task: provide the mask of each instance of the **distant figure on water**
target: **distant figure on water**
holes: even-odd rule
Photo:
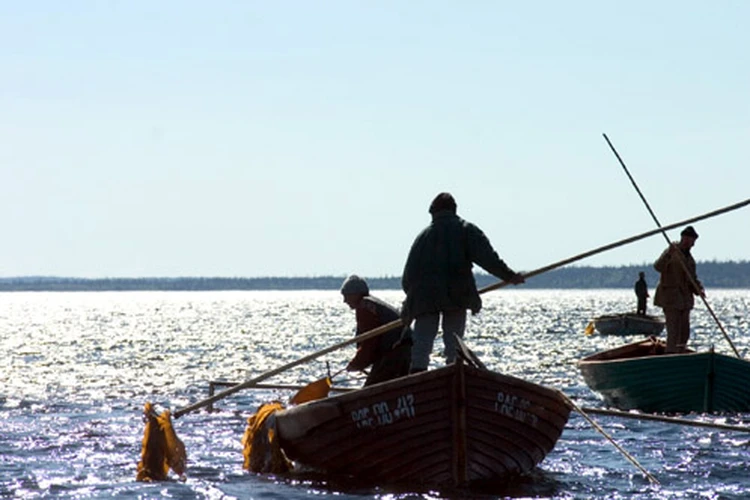
[[[641,271],[639,274],[639,279],[635,283],[634,287],[635,293],[637,297],[637,315],[646,315],[647,307],[647,299],[649,296],[647,283],[645,279],[645,273]]]
[[[654,299],[654,304],[663,308],[665,316],[667,333],[667,344],[666,349],[667,353],[685,352],[690,334],[690,312],[694,305],[694,295],[705,296],[705,292],[696,274],[696,264],[690,250],[694,245],[698,235],[692,226],[687,226],[681,233],[681,238],[679,242],[673,242],[660,256],[653,266],[660,274],[660,280],[656,288]]]
[[[511,270],[498,255],[485,235],[479,227],[459,217],[456,213],[457,206],[452,194],[444,192],[437,195],[428,209],[433,221],[416,238],[410,250],[402,276],[402,289],[407,294],[402,309],[402,317],[407,326],[414,320],[411,365],[411,373],[427,370],[441,318],[446,362],[451,363],[455,361],[457,344],[454,334],[462,338],[465,330],[467,308],[475,314],[479,312],[482,305],[472,270],[474,262],[494,276],[517,285],[525,282],[524,276]]]
[[[402,325],[397,327],[381,335],[357,344],[357,352],[346,367],[346,371],[362,371],[371,366],[371,368],[364,385],[366,386],[407,375],[409,371],[411,356],[411,347],[409,343],[400,341],[403,329]],[[356,275],[350,275],[343,283],[340,290],[344,301],[349,307],[355,311],[356,325],[356,335],[360,335],[380,326],[399,319],[400,315],[397,309],[383,301],[370,295],[369,287],[365,280]]]

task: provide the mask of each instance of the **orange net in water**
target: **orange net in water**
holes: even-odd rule
[[[279,442],[276,430],[274,413],[284,408],[281,402],[276,401],[261,405],[256,413],[248,418],[248,425],[242,439],[244,462],[243,467],[253,472],[266,473],[285,473],[292,469],[292,464],[285,456]]]
[[[162,481],[167,479],[170,468],[183,479],[187,460],[186,451],[183,443],[177,436],[172,425],[170,411],[165,411],[158,415],[154,411],[151,402],[146,402],[144,409],[144,417],[146,425],[142,442],[142,455],[137,467],[136,481]]]

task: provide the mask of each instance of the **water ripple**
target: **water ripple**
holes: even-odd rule
[[[303,291],[295,292],[162,292],[0,293],[0,344],[5,355],[0,360],[0,496],[87,498],[109,497],[240,498],[440,498],[436,495],[384,491],[353,491],[313,479],[260,477],[243,471],[240,440],[248,417],[260,403],[272,399],[287,400],[288,390],[246,390],[218,402],[216,413],[196,412],[174,422],[189,454],[188,480],[145,485],[134,481],[143,429],[142,406],[148,400],[163,408],[180,408],[206,397],[210,381],[242,381],[352,337],[354,316],[335,291]],[[743,498],[749,496],[750,435],[654,422],[601,417],[597,419],[608,432],[663,484],[654,487],[580,415],[573,414],[558,444],[533,476],[506,495],[521,497],[578,498]],[[483,311],[470,319],[466,337],[473,350],[493,369],[561,389],[583,406],[600,406],[600,398],[586,387],[575,365],[579,358],[634,338],[583,336],[583,330],[594,315],[633,309],[634,298],[631,291],[605,290],[568,291],[514,289],[485,294]],[[710,292],[711,305],[740,352],[747,355],[750,344],[750,290]],[[268,382],[303,385],[345,365],[355,350],[353,345],[283,372]],[[730,353],[730,348],[702,303],[693,311],[693,346]],[[750,414],[704,416],[731,425],[750,425]],[[400,291],[385,291],[377,295],[396,305],[403,299]],[[361,385],[361,376],[340,375],[336,385]],[[439,340],[431,365],[441,365]]]

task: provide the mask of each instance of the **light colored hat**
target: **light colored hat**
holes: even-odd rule
[[[369,288],[365,280],[354,274],[346,278],[343,283],[340,290],[343,295],[354,294],[369,295]]]

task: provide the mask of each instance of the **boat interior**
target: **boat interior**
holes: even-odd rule
[[[643,341],[627,344],[617,348],[600,352],[591,356],[584,358],[585,361],[602,361],[620,359],[626,359],[665,354],[666,352],[666,342],[654,336],[651,336]],[[687,352],[694,352],[688,349]]]

